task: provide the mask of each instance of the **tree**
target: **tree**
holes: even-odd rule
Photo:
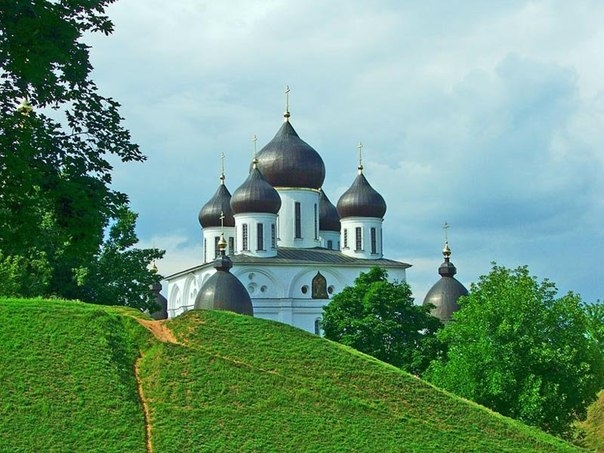
[[[0,15],[0,247],[0,272],[11,275],[11,282],[6,291],[24,296],[37,295],[54,295],[71,298],[81,296],[88,279],[94,279],[95,261],[99,256],[106,228],[119,217],[128,204],[127,195],[110,189],[112,166],[110,161],[144,161],[145,157],[130,139],[130,133],[123,127],[117,101],[100,95],[90,76],[89,48],[81,41],[85,32],[111,33],[113,26],[104,9],[114,0],[13,0],[1,2]],[[158,257],[162,254],[156,250],[140,258]],[[140,261],[139,267],[146,268],[149,263]]]
[[[436,355],[439,349],[434,333],[441,327],[440,321],[429,314],[430,307],[414,305],[411,291],[407,283],[391,282],[387,281],[387,271],[375,266],[366,273],[361,273],[352,287],[345,287],[340,293],[336,294],[324,309],[322,327],[325,337],[349,346],[414,374],[421,374]]]
[[[109,230],[108,237],[101,247],[99,254],[90,267],[90,275],[84,276],[86,284],[81,286],[82,290],[81,299],[106,305],[125,305],[148,311],[152,313],[160,308],[156,305],[155,295],[149,289],[153,283],[157,281],[156,269],[149,271],[140,263],[149,263],[162,256],[153,249],[137,249],[132,246],[139,241],[134,231],[137,215],[126,208],[122,208],[118,214],[116,220]]]
[[[602,353],[597,343],[588,337],[589,321],[579,296],[572,293],[556,298],[557,290],[552,282],[545,280],[540,283],[530,275],[526,266],[511,270],[494,264],[491,272],[472,285],[469,295],[459,299],[460,310],[437,336],[448,347],[445,359],[432,363],[425,376],[433,383],[506,415],[558,435],[570,434],[572,420],[584,417],[586,407],[595,397],[603,382]]]

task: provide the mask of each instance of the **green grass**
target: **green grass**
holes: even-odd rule
[[[598,393],[598,398],[588,407],[586,420],[576,424],[584,436],[584,443],[591,451],[604,452],[604,389]]]
[[[0,304],[0,452],[97,451],[102,452],[145,451],[144,420],[136,390],[133,368],[139,350],[124,325],[132,320],[108,308],[71,302],[35,300],[3,300]]]
[[[167,322],[181,344],[160,343],[133,319],[134,311],[72,302],[1,300],[0,313],[0,451],[145,451],[144,417],[136,389],[133,364],[141,352],[140,374],[151,414],[152,440],[155,452],[235,452],[308,451],[317,452],[460,451],[495,452],[578,451],[562,441],[439,390],[395,368],[350,349],[283,324],[222,312],[193,311]]]

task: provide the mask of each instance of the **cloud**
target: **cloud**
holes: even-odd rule
[[[102,91],[121,101],[127,125],[149,159],[144,165],[116,166],[115,186],[130,195],[134,210],[140,213],[138,232],[147,243],[154,236],[170,253],[168,268],[187,268],[201,251],[197,212],[217,188],[220,152],[226,153],[227,185],[232,192],[244,181],[252,151],[251,136],[257,134],[259,148],[269,141],[279,127],[284,106],[283,87],[289,83],[292,123],[302,138],[321,153],[328,170],[324,189],[334,203],[353,181],[356,172],[358,140],[363,141],[365,173],[370,183],[385,197],[388,207],[384,224],[386,255],[415,264],[408,272],[409,281],[419,288],[428,288],[436,281],[445,220],[451,224],[451,242],[460,280],[467,284],[489,270],[492,259],[510,267],[529,263],[532,271],[587,295],[589,299],[601,298],[604,287],[590,276],[599,263],[595,252],[602,243],[604,150],[604,62],[600,56],[604,43],[604,4],[585,1],[516,1],[500,3],[472,2],[456,5],[442,1],[415,2],[307,1],[215,2],[190,0],[167,4],[158,0],[133,0],[117,2],[108,9],[117,29],[112,37],[91,37],[94,76]]]

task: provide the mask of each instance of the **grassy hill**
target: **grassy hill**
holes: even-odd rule
[[[577,451],[573,447],[548,435],[439,390],[395,368],[357,352],[286,325],[224,312],[195,311],[163,323],[136,320],[142,316],[128,309],[88,305],[75,302],[32,300],[0,300],[0,452],[68,451],[131,452],[152,450],[156,452],[232,451],[302,451],[323,452],[428,451],[533,452]]]
[[[582,430],[585,437],[585,444],[591,449],[598,452],[604,452],[604,389],[598,393],[598,399],[589,406],[587,412],[587,417],[585,421],[578,423],[579,428]]]

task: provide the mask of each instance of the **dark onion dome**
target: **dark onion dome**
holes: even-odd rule
[[[159,309],[150,315],[153,319],[157,320],[168,319],[167,303],[167,299],[159,292],[162,290],[162,285],[158,282],[154,282],[151,286],[151,291],[155,294],[156,302],[159,307]]]
[[[386,204],[384,198],[374,189],[370,185],[362,172],[363,167],[359,164],[359,173],[351,186],[339,199],[337,205],[337,211],[341,219],[348,217],[364,217],[383,218],[386,211]]]
[[[222,215],[224,215],[224,227],[235,227],[235,222],[230,204],[231,195],[224,183],[224,175],[220,175],[221,182],[216,192],[213,196],[201,209],[198,216],[199,222],[203,228],[214,227],[219,227],[223,226],[221,222]]]
[[[436,283],[432,287],[428,292],[423,302],[423,305],[432,304],[435,308],[431,309],[431,314],[439,319],[443,322],[449,321],[453,313],[460,309],[457,303],[459,297],[468,295],[468,291],[454,276],[456,273],[456,268],[450,261],[451,250],[449,248],[448,243],[445,243],[443,254],[445,260],[438,269],[441,279]]]
[[[258,162],[258,167],[267,181],[274,187],[286,187],[319,189],[323,184],[325,177],[325,168],[324,163],[318,152],[300,138],[286,117],[285,121],[273,139],[261,149],[257,156]]]
[[[233,214],[248,213],[270,213],[277,214],[281,206],[281,199],[278,193],[265,179],[257,167],[256,160],[254,160],[249,176],[246,180],[233,194],[230,201],[230,204]]]
[[[214,261],[214,265],[216,272],[208,279],[199,292],[195,300],[194,309],[219,310],[223,310],[253,316],[253,308],[250,296],[246,289],[239,279],[229,272],[232,267],[232,262],[229,257],[225,255],[226,242],[223,235],[220,240],[219,244],[220,250],[220,256]]]
[[[334,231],[339,232],[341,228],[340,227],[340,219],[336,208],[331,202],[326,195],[322,189],[320,189],[319,210],[319,230],[326,231]]]

